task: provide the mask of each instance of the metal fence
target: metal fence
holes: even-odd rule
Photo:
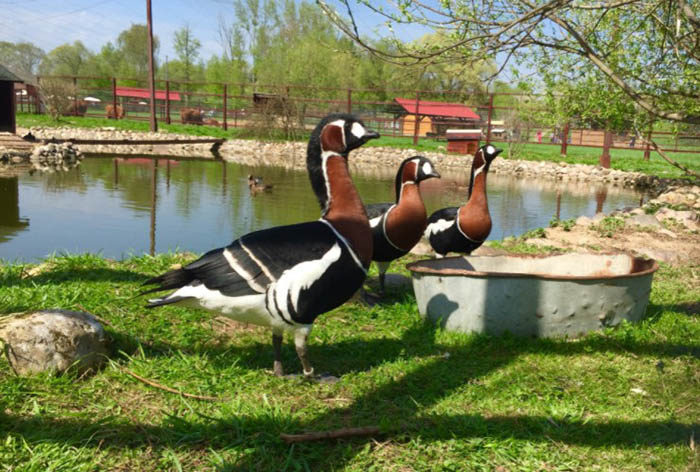
[[[634,133],[615,134],[580,122],[561,123],[554,126],[544,118],[548,113],[540,95],[510,93],[476,94],[405,90],[348,89],[291,85],[242,84],[156,80],[156,111],[159,121],[167,123],[185,123],[217,127],[280,130],[288,134],[308,132],[324,116],[332,112],[348,112],[361,116],[365,122],[383,135],[411,137],[416,144],[420,139],[447,140],[449,130],[470,130],[477,133],[481,141],[523,143],[559,146],[565,156],[569,145],[602,148],[604,156],[611,149],[637,150],[648,160],[650,150],[648,145],[637,140]],[[40,88],[49,89],[48,85],[60,83],[68,101],[63,114],[135,120],[149,120],[149,97],[147,79],[99,77],[45,76],[37,79]],[[700,134],[656,131],[646,133],[664,150],[668,152],[700,153]],[[48,104],[45,98],[39,106],[26,105],[18,95],[17,108],[41,113],[46,111]]]

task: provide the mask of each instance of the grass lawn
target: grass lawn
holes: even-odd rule
[[[32,277],[23,276],[28,266],[9,264],[0,266],[0,314],[55,307],[90,311],[105,320],[112,343],[109,363],[95,375],[79,378],[75,375],[19,377],[12,374],[3,356],[0,364],[0,469],[17,471],[160,470],[349,470],[353,471],[580,470],[698,470],[700,463],[695,445],[700,415],[700,325],[696,314],[700,290],[697,266],[681,269],[664,266],[655,276],[647,320],[636,325],[627,324],[576,340],[541,340],[448,333],[420,320],[411,289],[392,291],[383,303],[370,308],[351,302],[318,319],[310,339],[309,356],[317,371],[342,376],[337,384],[314,384],[295,379],[280,379],[270,375],[273,353],[268,330],[220,324],[205,312],[169,307],[146,311],[143,298],[134,298],[143,279],[194,257],[167,254],[132,258],[117,262],[90,255],[61,256],[47,260],[43,272]],[[379,425],[383,432],[379,437],[286,445],[278,434],[369,425]],[[150,387],[128,374],[126,370],[188,393],[221,397],[219,403],[190,399]],[[285,340],[284,361],[287,372],[301,372],[291,341]]]
[[[141,131],[149,131],[149,121],[117,120],[109,120],[105,118],[85,117],[63,117],[58,123],[49,116],[24,113],[17,113],[17,126],[24,127],[41,126],[48,127],[57,126],[88,127],[114,127],[118,129]],[[566,158],[560,157],[560,145],[526,144],[514,158],[525,160],[559,162],[564,161],[570,164],[581,164],[598,165],[602,149],[570,146]],[[682,177],[683,173],[678,169],[670,165],[657,154],[653,152],[649,161],[643,161],[643,152],[624,149],[611,149],[611,168],[627,171],[635,171],[670,178]],[[175,124],[168,125],[159,121],[159,130],[177,133],[228,138],[240,138],[250,135],[250,131],[243,128],[229,128],[228,132],[218,127]],[[366,146],[392,147],[401,149],[410,148],[425,152],[445,152],[446,141],[437,141],[433,139],[420,139],[418,145],[414,146],[411,137],[401,137],[384,136],[369,142]],[[671,158],[700,173],[700,154],[684,153],[669,153]],[[509,143],[494,142],[494,144],[505,149],[499,158],[507,158]]]

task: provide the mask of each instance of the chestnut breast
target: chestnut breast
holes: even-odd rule
[[[408,251],[414,247],[420,239],[424,231],[427,224],[427,217],[426,210],[419,189],[418,184],[405,184],[403,188],[399,202],[391,211],[387,217],[386,224],[386,234],[389,239],[394,245],[403,250]]]
[[[326,164],[328,183],[330,190],[330,199],[328,210],[324,216],[340,234],[348,240],[357,256],[365,267],[369,267],[371,261],[373,248],[372,234],[367,215],[364,207],[350,176],[345,158],[339,155],[328,156]]]
[[[486,239],[490,233],[492,225],[487,203],[486,198],[480,198],[473,194],[472,198],[459,210],[459,219],[458,223],[461,231],[474,241],[482,241]]]

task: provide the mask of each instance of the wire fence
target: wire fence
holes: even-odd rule
[[[281,133],[290,137],[309,132],[324,115],[335,112],[348,112],[359,116],[370,126],[384,135],[411,138],[415,144],[422,139],[446,140],[448,151],[469,152],[481,143],[502,142],[559,146],[564,156],[569,146],[602,148],[604,156],[610,149],[638,150],[648,160],[650,147],[633,132],[613,133],[580,120],[552,124],[543,96],[514,93],[474,93],[401,90],[348,89],[294,85],[270,85],[156,80],[156,114],[159,122],[191,124],[224,128],[234,128]],[[25,93],[17,95],[17,110],[37,113],[56,112],[67,115],[100,117],[134,120],[149,120],[150,91],[146,79],[100,77],[44,76],[37,79],[42,98]],[[644,136],[652,139],[666,152],[700,153],[700,133],[676,133],[660,130],[672,128],[658,124]]]

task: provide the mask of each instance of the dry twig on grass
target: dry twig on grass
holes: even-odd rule
[[[366,426],[368,427],[345,428],[327,431],[316,431],[299,434],[289,434],[281,433],[279,437],[289,444],[303,442],[330,439],[334,439],[358,437],[374,436],[380,433],[380,428],[376,426]]]
[[[156,382],[146,378],[142,377],[135,373],[125,368],[121,368],[122,371],[130,375],[140,381],[146,384],[159,389],[162,390],[189,398],[208,401],[214,401],[218,402],[228,400],[225,398],[208,396],[192,394],[180,391],[160,384]]]

